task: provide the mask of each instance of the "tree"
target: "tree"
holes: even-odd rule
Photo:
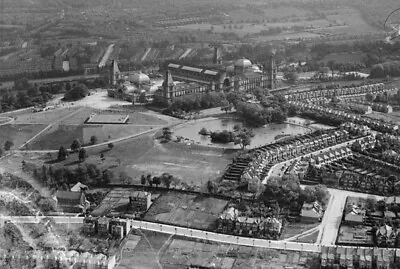
[[[41,211],[43,212],[47,212],[54,211],[55,206],[54,202],[50,199],[43,198],[39,200],[38,205]]]
[[[78,158],[80,162],[84,161],[87,157],[87,154],[85,149],[83,148],[82,147],[79,151],[78,156]]]
[[[368,93],[367,95],[366,93],[365,99],[370,102],[372,102],[374,100],[374,96],[370,93]]]
[[[75,139],[72,143],[71,146],[71,150],[74,152],[78,151],[81,147],[81,143],[79,139]]]
[[[200,135],[208,135],[209,133],[209,132],[204,126],[199,132]]]
[[[67,150],[62,146],[59,149],[58,153],[58,157],[57,160],[62,161],[66,159],[68,154]]]
[[[158,187],[161,183],[161,178],[160,177],[154,176],[152,179],[153,184],[157,185],[155,186]]]
[[[292,70],[293,71],[286,71],[283,76],[285,80],[286,80],[291,84],[295,84],[297,82],[298,78],[298,73],[296,71]]]
[[[386,75],[385,73],[384,66],[381,64],[376,64],[372,66],[370,73],[370,77],[373,78],[382,78]]]
[[[66,92],[69,92],[71,90],[71,86],[70,82],[67,82],[65,88]]]
[[[210,180],[207,182],[207,189],[209,193],[214,193],[215,189],[216,189],[216,186],[214,182]]]
[[[252,137],[255,135],[251,132],[252,131],[245,128],[241,129],[235,139],[234,143],[235,145],[240,144],[243,150],[246,146],[250,145],[251,141],[251,137]]]
[[[90,138],[90,142],[92,146],[93,145],[96,144],[98,140],[96,136],[94,135],[93,134]]]
[[[14,145],[15,144],[11,141],[7,140],[4,145],[4,149],[5,151],[9,151]]]
[[[162,138],[168,141],[170,141],[172,138],[172,132],[169,127],[164,127],[162,131]]]
[[[144,92],[140,93],[139,98],[139,103],[147,103],[147,99],[146,94],[147,93]]]
[[[4,149],[0,148],[0,158],[3,154],[3,150]]]
[[[173,181],[173,176],[167,173],[163,173],[161,176],[161,180],[164,185],[168,188],[170,188],[170,186]]]
[[[120,181],[124,183],[127,183],[129,178],[126,172],[125,171],[121,171],[119,177]]]
[[[145,185],[146,183],[146,178],[143,174],[141,177],[141,185]]]
[[[73,101],[81,99],[87,96],[89,92],[89,91],[86,85],[81,83],[80,83],[71,90],[65,93],[64,98],[64,100],[69,101]]]
[[[103,171],[102,176],[102,180],[104,184],[109,184],[112,180],[114,178],[114,174],[109,170],[107,169]]]
[[[111,150],[114,146],[114,144],[112,143],[108,143],[108,148]]]
[[[147,181],[150,186],[151,187],[152,187],[153,183],[151,176],[151,174],[148,174],[146,178]]]

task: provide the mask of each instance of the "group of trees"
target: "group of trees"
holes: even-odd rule
[[[66,100],[76,100],[83,96],[88,94],[88,88],[99,87],[104,87],[106,84],[103,78],[99,78],[78,83],[62,82],[40,85],[29,83],[28,78],[24,76],[14,81],[14,86],[12,90],[7,90],[0,93],[0,112],[40,105],[44,105],[52,98],[54,94],[66,93]]]
[[[275,96],[270,98],[261,98],[260,104],[245,102],[247,101],[237,101],[235,106],[236,112],[239,115],[250,124],[257,126],[261,126],[270,123],[282,123],[286,121],[288,109],[286,100],[283,97]]]
[[[85,160],[87,158],[87,154],[85,149],[84,149],[82,144],[79,139],[74,139],[74,140],[71,144],[70,149],[71,147],[71,152],[78,152],[78,157],[81,162]],[[69,154],[67,149],[62,146],[59,148],[57,160],[62,161],[68,158]],[[97,137],[93,134],[90,139],[90,145],[93,145],[97,143]],[[113,146],[113,144],[111,143],[110,144],[109,142],[108,147],[110,150]]]
[[[0,111],[6,111],[42,104],[46,103],[52,96],[52,94],[47,87],[39,87],[35,85],[30,84],[26,78],[23,78],[14,82],[14,87],[12,91],[5,91],[1,94],[0,107]]]
[[[222,131],[217,131],[209,132],[205,129],[200,130],[200,134],[207,134],[209,133],[212,142],[219,143],[227,143],[234,142],[235,145],[240,144],[243,149],[251,143],[251,138],[255,136],[251,129],[245,128],[241,128],[233,131],[224,130]]]
[[[78,84],[70,90],[65,93],[64,98],[65,101],[75,101],[83,98],[87,96],[89,93],[88,87],[84,84],[80,83]]]
[[[162,175],[158,176],[153,176],[152,178],[151,174],[146,175],[148,176],[142,175],[141,178],[141,184],[144,185],[148,184],[151,188],[154,184],[157,188],[158,187],[162,184],[167,188],[170,188],[171,184],[175,185],[176,186],[180,183],[180,179],[168,173],[163,173]]]
[[[181,114],[185,112],[197,111],[201,109],[206,109],[219,106],[223,104],[223,102],[226,98],[224,92],[209,92],[209,93],[197,95],[193,94],[194,95],[188,95],[182,98],[177,99],[164,110],[163,113],[169,115],[177,115]],[[161,100],[157,100],[157,98],[154,99],[156,105],[164,105]]]
[[[300,186],[299,181],[289,178],[270,178],[265,186],[265,189],[261,197],[262,200],[270,202],[275,200],[281,208],[289,208],[293,209],[300,210],[304,202],[310,203],[316,201],[320,202],[323,206],[327,205],[329,198],[329,193],[327,190],[326,186],[322,185],[308,186],[303,190]]]
[[[370,74],[371,78],[385,78],[388,76],[396,77],[400,76],[400,61],[389,61],[387,62],[381,63],[373,65],[371,69]]]
[[[88,185],[103,185],[108,184],[114,179],[114,175],[112,171],[107,169],[103,170],[99,169],[95,164],[89,163],[84,163],[75,168],[70,168],[66,167],[54,168],[53,166],[49,166],[43,165],[42,168],[37,168],[33,169],[33,174],[35,178],[39,181],[52,188],[69,190],[69,186],[78,182]]]

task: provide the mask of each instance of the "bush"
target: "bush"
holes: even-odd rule
[[[83,98],[87,96],[89,93],[88,87],[84,84],[79,84],[71,90],[65,93],[64,98],[65,101],[75,101]]]
[[[230,131],[225,130],[221,132],[217,131],[215,132],[211,132],[210,136],[212,142],[221,143],[227,143],[235,141],[235,135],[234,133]]]

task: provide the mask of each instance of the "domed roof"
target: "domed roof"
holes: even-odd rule
[[[235,67],[243,68],[247,68],[252,66],[252,65],[251,61],[245,58],[244,58],[237,60],[235,63]]]
[[[234,71],[234,65],[231,65],[226,68],[226,72],[231,73],[235,72]]]
[[[131,83],[142,84],[146,84],[150,83],[150,78],[145,74],[141,72],[137,72],[139,73],[134,73],[129,75],[129,80]]]

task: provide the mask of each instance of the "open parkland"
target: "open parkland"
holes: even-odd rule
[[[279,233],[279,238],[271,238],[264,234],[252,233],[255,222],[228,232],[218,226],[218,221],[233,205],[238,204],[238,198],[227,193],[212,193],[207,190],[209,180],[221,184],[228,170],[237,165],[238,150],[198,145],[192,141],[162,143],[159,138],[166,127],[173,130],[187,121],[163,115],[140,106],[133,107],[125,102],[107,98],[105,91],[99,90],[79,102],[59,102],[46,111],[35,112],[30,108],[0,115],[0,142],[12,137],[14,145],[0,160],[0,173],[16,174],[44,195],[52,196],[42,189],[44,184],[36,182],[29,171],[19,172],[23,163],[39,167],[56,159],[61,145],[70,151],[70,156],[65,160],[54,163],[54,167],[80,167],[78,156],[69,149],[73,139],[80,139],[88,155],[84,163],[111,170],[116,175],[107,186],[90,189],[88,193],[100,192],[103,196],[92,213],[98,218],[108,217],[113,219],[118,216],[129,220],[123,237],[113,254],[108,253],[107,265],[117,268],[129,268],[133,264],[138,264],[137,268],[318,268],[338,265],[357,268],[381,265],[395,266],[398,262],[400,253],[397,249],[397,212],[396,187],[383,189],[380,193],[362,184],[362,165],[356,161],[359,156],[367,156],[370,163],[383,170],[374,168],[374,172],[384,179],[399,172],[395,157],[379,164],[375,144],[389,138],[396,139],[396,132],[389,131],[380,133],[374,123],[368,122],[362,125],[357,117],[349,113],[353,125],[349,124],[304,134],[255,149],[259,157],[265,158],[270,164],[260,164],[266,169],[265,182],[270,178],[290,174],[299,175],[298,166],[307,161],[317,172],[308,167],[300,181],[303,189],[310,183],[323,183],[328,186],[329,196],[321,217],[312,219],[302,216],[297,221],[286,223]],[[140,216],[127,217],[123,212],[128,212],[133,192],[151,193],[151,204]],[[86,226],[86,217],[65,214],[61,216],[49,216],[54,228],[61,225],[83,230]],[[180,180],[172,183],[173,187],[145,185],[141,180],[146,174],[159,175],[164,173],[172,175]],[[347,165],[355,173],[326,182],[320,172],[325,168],[332,173],[344,170],[340,165]],[[6,220],[21,226],[42,223],[38,218],[2,216],[2,223]],[[59,235],[68,241],[70,234],[64,232]],[[98,139],[95,144],[90,144],[90,138],[95,135]],[[208,112],[215,116],[219,111],[202,112],[205,118]],[[341,147],[350,148],[344,153],[340,153]],[[250,202],[250,196],[240,198]],[[371,121],[375,120],[374,114],[369,115]],[[301,108],[301,100],[294,104]],[[324,111],[314,106],[311,110]],[[397,117],[395,112],[390,117]]]

